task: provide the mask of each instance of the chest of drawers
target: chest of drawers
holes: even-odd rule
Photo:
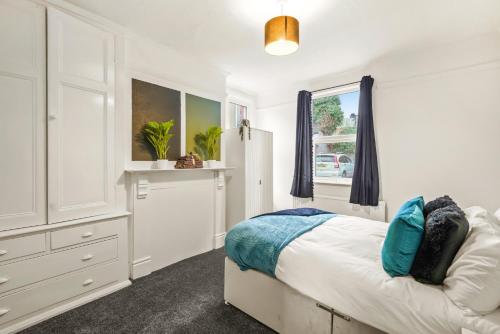
[[[98,221],[84,222],[74,222],[61,227],[51,226],[24,234],[16,235],[0,238],[0,333],[11,333],[30,326],[53,316],[130,284],[128,277],[127,217],[116,217]]]
[[[21,236],[8,239],[0,240],[0,261],[5,261],[44,252],[46,249],[46,238],[44,233],[34,234]]]

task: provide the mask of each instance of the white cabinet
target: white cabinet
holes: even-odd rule
[[[246,128],[243,139],[240,137],[238,129],[228,129],[223,134],[226,147],[226,164],[237,168],[231,171],[227,174],[226,197],[226,220],[228,229],[242,220],[264,213],[273,211],[273,142],[272,133],[257,129],[251,129],[250,140]]]
[[[53,223],[108,213],[114,209],[113,167],[114,89],[114,40],[113,35],[52,8],[48,8],[47,45],[48,67],[47,65],[48,99],[48,212],[49,223]]]
[[[114,207],[113,165],[114,93],[114,39],[113,35],[52,8],[47,8],[47,24],[45,7],[35,2],[22,0],[0,0],[0,114],[0,186],[2,190],[0,201],[0,230],[4,230],[65,221],[109,213]]]
[[[125,213],[116,213],[114,205],[114,89],[114,35],[53,8],[52,1],[0,0],[0,262],[0,333],[11,333],[128,285],[128,222]]]
[[[0,168],[0,230],[4,230],[44,224],[46,223],[45,144],[45,9],[40,5],[31,2],[14,0],[0,0]]]
[[[119,216],[98,221],[86,222],[82,220],[71,222],[69,226],[61,227],[56,224],[32,228],[25,234],[5,237],[0,233],[0,249],[5,252],[6,258],[0,258],[0,333],[16,332],[32,324],[129,285],[128,272],[127,221],[126,217]],[[60,243],[65,236],[64,244]]]

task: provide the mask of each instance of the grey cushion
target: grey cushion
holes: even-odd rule
[[[456,204],[450,196],[446,195],[442,196],[435,199],[425,204],[423,212],[424,213],[424,217],[427,217],[432,211],[452,205],[456,205]]]
[[[428,216],[425,223],[424,237],[416,256],[410,273],[419,282],[431,284],[441,284],[446,277],[446,273],[454,258],[457,252],[466,238],[469,228],[469,224],[463,211],[454,204],[431,211]]]

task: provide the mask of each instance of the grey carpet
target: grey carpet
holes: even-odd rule
[[[225,305],[223,299],[224,251],[219,249],[180,262],[155,272],[148,276],[135,280],[131,286],[105,297],[55,317],[21,332],[25,334],[76,333],[80,334],[113,333],[173,333],[177,334],[184,333],[274,333],[273,331],[232,306]]]

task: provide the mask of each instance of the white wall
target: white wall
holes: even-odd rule
[[[224,97],[226,92],[226,73],[214,67],[188,55],[182,54],[173,49],[137,35],[129,35],[125,35],[125,70],[142,73],[159,78],[177,85],[208,94]]]
[[[381,181],[381,197],[387,204],[389,220],[402,203],[411,196],[422,194],[428,200],[443,194],[449,194],[463,206],[480,205],[491,211],[500,207],[500,156],[499,152],[500,132],[500,34],[493,33],[465,41],[387,56],[364,67],[340,74],[334,74],[301,84],[301,89],[315,89],[358,80],[365,74],[370,74],[375,78],[374,95],[374,115]],[[289,193],[293,176],[296,105],[297,89],[293,92],[270,94],[260,97],[255,126],[274,132],[275,146],[274,170],[275,182],[275,209],[281,209],[293,206]],[[338,196],[348,196],[349,189],[341,186],[321,186],[320,191]]]

